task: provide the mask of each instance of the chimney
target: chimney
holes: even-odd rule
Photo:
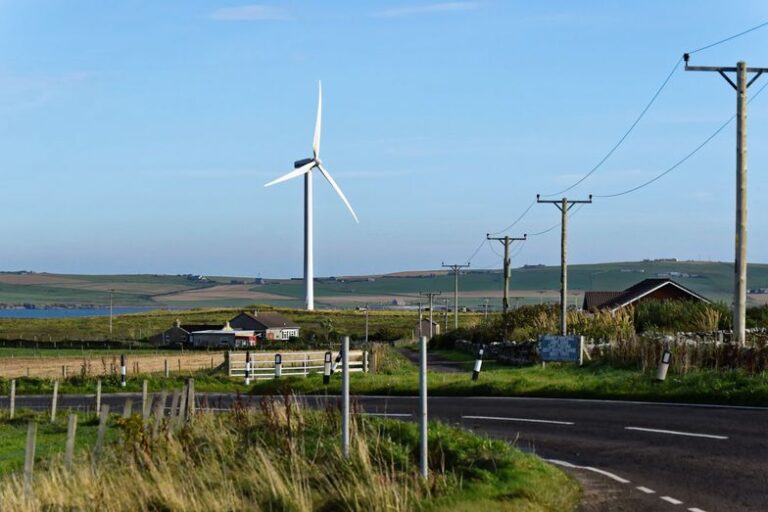
[[[258,317],[258,311],[256,310],[253,311],[253,316],[256,317]]]
[[[181,326],[181,322],[180,319],[177,318],[174,323],[175,327],[179,328]]]

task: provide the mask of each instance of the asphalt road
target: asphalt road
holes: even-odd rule
[[[768,511],[768,409],[563,399],[452,397],[429,398],[429,417],[508,440],[523,449],[532,451],[563,466],[581,479],[588,491],[584,510],[643,511],[686,510],[690,512],[741,511]],[[367,414],[382,415],[408,420],[416,419],[418,400],[414,397],[355,397]],[[60,396],[59,409],[93,407],[93,396]],[[199,400],[215,408],[228,408],[235,395],[198,393]],[[51,401],[48,396],[19,396],[16,407],[48,408]],[[138,403],[140,395],[104,395],[103,400],[119,412],[128,396]],[[325,398],[307,397],[310,406]],[[0,399],[0,407],[8,407],[7,396]],[[252,404],[257,404],[260,397],[247,397]]]

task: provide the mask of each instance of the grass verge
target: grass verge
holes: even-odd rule
[[[117,420],[117,438],[96,462],[85,452],[81,452],[72,469],[67,471],[56,457],[36,470],[30,494],[24,494],[22,480],[16,474],[0,477],[0,508],[4,511],[51,510],[122,510],[203,511],[213,510],[348,511],[475,510],[478,503],[493,510],[558,511],[576,510],[581,495],[578,485],[558,469],[505,443],[433,422],[428,443],[430,476],[426,481],[418,473],[418,430],[414,424],[355,415],[351,430],[351,449],[348,459],[339,450],[339,413],[333,409],[315,411],[303,410],[290,394],[281,399],[264,398],[259,411],[236,406],[223,414],[200,413],[184,424],[153,416],[145,426],[140,416]]]

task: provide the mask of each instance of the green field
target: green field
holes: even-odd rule
[[[158,275],[64,275],[37,273],[0,272],[0,304],[12,305],[33,304],[38,306],[70,304],[90,304],[103,306],[109,304],[109,290],[114,289],[114,304],[123,306],[174,307],[237,307],[255,303],[262,303],[285,307],[300,307],[303,299],[303,281],[296,279],[266,279],[263,284],[255,284],[254,278],[215,276],[200,281],[184,276]],[[643,279],[671,275],[678,282],[714,300],[731,300],[733,264],[723,262],[669,261],[647,261],[570,265],[569,270],[569,286],[577,303],[584,290],[622,290]],[[414,304],[420,300],[418,293],[424,291],[439,291],[443,293],[442,299],[450,299],[453,291],[453,277],[442,270],[418,272],[412,276],[394,275],[355,277],[320,278],[316,282],[316,294],[319,307],[348,308],[366,303],[388,305],[396,298]],[[513,305],[557,300],[556,292],[559,288],[559,266],[534,266],[512,270],[510,286]],[[461,276],[462,305],[475,307],[484,303],[485,297],[491,297],[491,305],[498,305],[498,295],[502,287],[502,276],[499,270],[470,270]],[[768,264],[750,264],[747,284],[751,288],[768,288]],[[764,296],[750,296],[751,302],[768,299]]]

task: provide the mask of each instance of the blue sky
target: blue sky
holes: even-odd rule
[[[318,78],[324,85],[323,159],[361,218],[358,226],[319,174],[315,181],[316,273],[322,276],[430,268],[466,261],[485,236],[510,224],[536,197],[568,186],[598,162],[638,115],[680,55],[768,20],[768,4],[760,1],[597,2],[547,1],[365,2],[345,1],[262,3],[163,1],[0,0],[0,174],[3,191],[0,209],[0,269],[95,273],[187,273],[298,277],[302,268],[302,182],[297,180],[265,189],[263,184],[291,169],[293,161],[310,155]],[[733,260],[735,129],[732,125],[683,166],[647,188],[620,198],[598,200],[579,211],[570,224],[570,262],[577,263],[664,257]],[[567,194],[575,198],[624,190],[650,178],[689,152],[735,112],[735,92],[717,75],[679,71],[623,146],[589,179]],[[768,91],[749,106],[749,261],[768,262],[768,133]],[[740,58],[755,66],[767,66],[768,27],[694,55],[692,64],[733,66]],[[558,229],[528,241],[515,256],[514,265],[559,262]],[[558,212],[550,205],[536,205],[508,234],[533,233],[556,224]],[[501,259],[486,245],[472,258],[472,267],[499,267]]]

